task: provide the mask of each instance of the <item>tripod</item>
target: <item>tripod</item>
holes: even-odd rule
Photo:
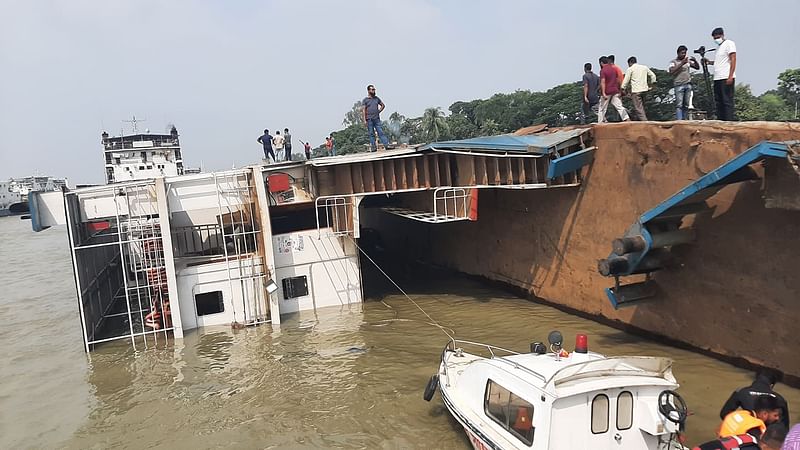
[[[712,87],[707,61],[705,57],[705,53],[715,51],[715,49],[706,50],[705,46],[701,46],[692,52],[700,55],[706,91],[708,95],[708,104],[706,109],[708,118],[716,118],[715,103],[714,93]]]

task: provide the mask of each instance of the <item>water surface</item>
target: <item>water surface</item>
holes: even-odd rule
[[[12,217],[0,218],[0,287],[0,347],[3,351],[0,378],[0,448],[51,447],[78,448],[138,447],[208,448],[235,446],[250,448],[468,448],[468,442],[437,396],[430,404],[421,398],[426,381],[435,372],[446,337],[401,295],[390,294],[349,309],[330,308],[285,318],[280,327],[268,325],[236,331],[223,327],[188,333],[183,341],[153,343],[133,349],[127,341],[105,344],[89,355],[84,354],[67,240],[63,228],[32,234],[29,222]],[[719,422],[718,409],[734,388],[750,383],[751,373],[707,357],[662,345],[489,288],[471,280],[429,272],[403,278],[403,286],[430,315],[464,339],[484,341],[524,352],[533,340],[545,341],[548,331],[559,328],[569,344],[577,332],[589,333],[591,349],[605,354],[666,356],[675,359],[674,372],[682,386],[680,390],[693,412],[687,430],[691,444],[711,438]],[[780,385],[778,389],[792,405],[800,405],[800,391]],[[365,270],[367,282],[385,289]]]

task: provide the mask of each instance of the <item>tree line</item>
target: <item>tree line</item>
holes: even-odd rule
[[[558,127],[579,124],[583,84],[574,82],[559,85],[543,92],[520,90],[510,93],[498,93],[489,98],[454,102],[445,113],[440,107],[427,108],[421,116],[409,118],[395,111],[382,121],[384,131],[391,142],[418,144],[446,140],[454,140],[508,133],[533,124],[546,124],[551,127]],[[787,69],[778,76],[777,87],[758,96],[754,95],[748,84],[737,84],[735,92],[736,113],[739,120],[798,121],[798,104],[800,100],[800,69]],[[363,122],[363,109],[359,100],[345,115],[342,129],[332,133],[336,143],[337,155],[366,151],[369,142],[366,128]],[[653,69],[658,80],[645,97],[645,109],[650,120],[661,121],[675,120],[675,101],[672,76],[664,70]],[[694,108],[705,109],[710,100],[702,74],[694,74]],[[633,108],[627,97],[623,102],[628,109]],[[322,154],[324,146],[315,151]],[[614,117],[609,112],[609,120],[614,121]]]

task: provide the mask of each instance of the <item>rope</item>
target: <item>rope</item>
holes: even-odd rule
[[[427,317],[431,321],[427,323],[441,330],[451,341],[455,341],[454,336],[447,332],[447,328],[441,325],[434,319],[415,301],[378,265],[358,244],[355,239],[348,234],[347,236],[364,256],[399,290],[403,295]],[[455,334],[455,332],[451,329],[449,330]]]

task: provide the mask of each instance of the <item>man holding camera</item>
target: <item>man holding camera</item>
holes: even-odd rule
[[[712,30],[712,36],[715,42],[719,47],[714,61],[705,60],[707,64],[712,64],[714,67],[714,93],[716,106],[717,118],[724,121],[735,121],[735,112],[734,97],[735,75],[737,60],[736,47],[733,41],[725,39],[723,28],[719,27]]]
[[[674,89],[676,100],[676,120],[685,120],[688,115],[688,111],[692,94],[692,89],[690,68],[699,69],[700,67],[697,61],[694,57],[687,57],[688,48],[684,45],[680,45],[677,50],[677,55],[676,59],[672,60],[669,65],[669,73],[674,76]]]

